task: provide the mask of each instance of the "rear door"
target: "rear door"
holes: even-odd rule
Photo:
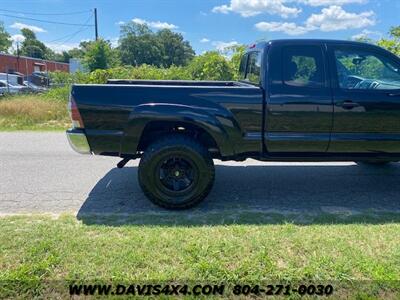
[[[273,44],[268,55],[268,72],[267,77],[269,81],[267,90],[266,131],[265,141],[268,152],[273,153],[291,152],[318,153],[326,152],[329,144],[332,125],[333,109],[332,97],[327,75],[327,66],[325,56],[325,45],[317,43],[295,43],[291,42],[287,44]]]
[[[400,60],[393,55],[376,47],[367,45],[346,44],[342,45],[330,45],[329,53],[332,69],[334,104],[334,119],[331,144],[328,151],[339,153],[400,153]]]

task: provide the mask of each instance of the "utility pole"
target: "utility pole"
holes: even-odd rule
[[[97,8],[94,8],[94,12],[95,24],[95,39],[97,42],[98,38],[98,28],[97,13]]]

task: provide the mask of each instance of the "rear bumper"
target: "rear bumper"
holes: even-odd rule
[[[92,153],[87,139],[85,134],[83,130],[77,129],[70,129],[66,131],[67,138],[70,145],[73,150],[81,154],[90,154]]]

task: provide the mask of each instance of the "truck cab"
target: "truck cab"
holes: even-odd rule
[[[266,155],[279,156],[290,154],[296,158],[304,154],[311,155],[315,158],[321,155],[340,158],[354,158],[371,155],[398,156],[400,152],[400,61],[398,57],[383,49],[369,44],[346,41],[318,40],[278,40],[251,45],[242,59],[240,67],[240,80],[260,86],[264,94],[264,111],[263,136]]]

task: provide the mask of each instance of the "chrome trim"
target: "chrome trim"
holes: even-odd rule
[[[67,131],[66,133],[67,135],[68,141],[72,149],[77,152],[81,154],[91,154],[90,146],[89,145],[85,134],[82,132]]]

